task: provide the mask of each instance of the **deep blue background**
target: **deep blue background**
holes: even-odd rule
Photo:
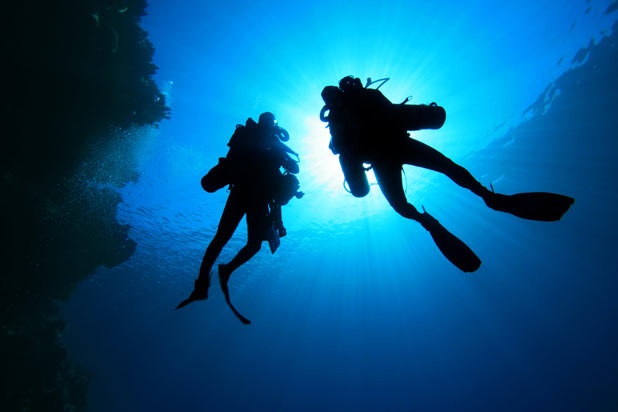
[[[102,269],[81,285],[63,311],[68,322],[65,339],[71,354],[91,371],[90,402],[93,411],[256,410],[521,411],[525,410],[602,411],[618,410],[618,259],[616,251],[617,149],[618,57],[614,24],[618,13],[606,13],[611,1],[530,1],[505,5],[492,2],[312,2],[306,5],[273,2],[221,3],[151,1],[143,26],[155,46],[159,85],[166,91],[173,117],[157,129],[141,132],[132,154],[140,164],[141,181],[123,188],[118,220],[131,224],[138,250],[130,261],[111,270]],[[421,226],[392,212],[376,186],[361,201],[344,192],[337,160],[328,150],[328,132],[318,118],[321,88],[347,75],[392,78],[381,90],[395,102],[411,94],[413,103],[439,102],[448,112],[443,129],[416,133],[415,137],[437,148],[501,192],[552,191],[576,197],[572,210],[558,223],[529,222],[487,209],[481,200],[437,174],[406,166],[407,196],[418,208],[422,205],[477,253],[484,263],[475,274],[462,274],[443,257]],[[235,125],[268,109],[291,134],[290,145],[302,155],[300,180],[307,197],[292,201],[283,211],[288,234],[274,257],[266,248],[233,275],[230,285],[234,302],[254,323],[248,327],[241,325],[226,307],[216,283],[210,299],[174,313],[173,307],[190,292],[204,250],[214,233],[227,193],[205,194],[198,180],[222,156]],[[220,257],[227,262],[247,239],[244,223]],[[127,156],[110,148],[100,156]]]

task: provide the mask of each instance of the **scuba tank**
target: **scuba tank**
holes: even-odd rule
[[[437,129],[441,128],[445,121],[446,117],[446,113],[443,107],[439,106],[434,102],[429,105],[417,105],[393,104],[391,109],[393,117],[393,122],[406,130],[411,131],[426,129]]]
[[[368,194],[370,189],[363,162],[357,158],[341,154],[339,157],[340,164],[346,181],[350,189],[350,193],[356,197],[363,197]]]
[[[219,158],[218,164],[213,167],[206,175],[202,177],[201,181],[201,185],[204,190],[209,193],[213,193],[227,185],[231,183],[231,178],[229,170],[228,161],[226,158]]]
[[[395,123],[408,131],[412,131],[424,129],[437,129],[441,128],[445,121],[446,117],[446,113],[443,107],[439,106],[434,102],[429,105],[404,105],[410,98],[406,98],[402,104],[397,105],[393,104],[391,108]],[[375,81],[368,77],[365,89],[376,83],[380,83],[375,90],[377,90],[391,78],[382,78]]]
[[[378,90],[389,78],[373,80],[369,77],[364,87],[358,78],[347,76],[339,81],[339,86],[325,86],[321,94],[325,104],[320,113],[320,120],[328,123],[331,135],[329,147],[334,154],[340,154],[339,161],[350,191],[355,197],[363,197],[368,194],[370,188],[363,163],[357,156],[349,155],[350,151],[360,151],[367,154],[367,146],[372,153],[376,145],[373,140],[373,136],[385,131],[390,135],[398,135],[403,131],[412,131],[424,129],[440,129],[446,120],[446,111],[435,103],[428,105],[406,105],[408,98],[401,104],[393,104]],[[355,126],[360,127],[365,130],[353,130]],[[379,84],[375,89],[369,87],[374,84]],[[341,123],[344,127],[335,127],[337,123]],[[348,127],[347,123],[353,123],[353,127]]]

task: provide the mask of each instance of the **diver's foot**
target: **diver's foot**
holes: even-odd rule
[[[206,281],[202,281],[198,278],[194,284],[194,290],[191,295],[196,300],[208,300],[208,292],[210,285],[210,275]]]
[[[512,213],[512,206],[510,200],[510,196],[497,193],[491,191],[487,191],[482,197],[484,201],[487,206],[494,210],[508,213]]]
[[[210,273],[206,281],[202,281],[198,278],[194,284],[194,289],[188,298],[181,302],[175,309],[179,309],[195,301],[204,300],[208,300],[208,291],[210,284]]]
[[[440,225],[438,221],[432,216],[429,213],[425,212],[421,214],[419,214],[418,222],[428,231],[430,231],[438,225]]]

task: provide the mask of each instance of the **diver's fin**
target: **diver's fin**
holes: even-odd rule
[[[236,309],[231,302],[229,294],[229,290],[227,284],[229,279],[229,275],[226,271],[224,263],[218,266],[219,271],[218,273],[220,284],[221,289],[224,295],[226,301],[228,305],[233,312],[242,323],[247,325],[251,323],[248,319],[241,315]]]
[[[483,197],[486,204],[492,209],[512,214],[521,218],[540,221],[558,221],[569,209],[574,202],[573,198],[555,193],[537,192],[522,193],[511,195],[506,195],[490,192]]]
[[[192,298],[191,296],[183,301],[174,309],[177,310],[199,299]]]
[[[428,230],[437,246],[445,257],[452,263],[464,272],[474,272],[480,267],[481,261],[467,245],[447,230],[434,218],[425,211],[421,223],[424,228]]]

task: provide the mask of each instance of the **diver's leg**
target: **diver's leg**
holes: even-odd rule
[[[249,260],[260,250],[262,240],[263,230],[268,221],[267,208],[267,203],[265,200],[261,206],[251,205],[247,211],[247,218],[248,238],[247,243],[228,264],[220,264],[218,267],[218,275],[221,289],[229,306],[240,320],[246,324],[250,323],[248,319],[244,318],[236,309],[231,302],[229,293],[228,284],[229,279],[233,271]]]
[[[219,270],[223,267],[226,274],[228,278],[234,270],[235,270],[243,264],[250,260],[261,248],[261,239],[259,242],[254,240],[254,241],[249,240],[247,243],[236,255],[228,264],[219,264]]]
[[[456,164],[436,150],[414,139],[406,139],[398,152],[404,156],[404,162],[444,173],[459,185],[470,190],[482,198],[487,206],[495,210],[512,214],[521,218],[540,221],[559,221],[573,203],[574,199],[568,196],[552,193],[541,192],[521,193],[513,195],[505,195],[491,191],[483,186],[464,168]]]
[[[392,207],[401,215],[407,218],[418,221],[430,234],[438,247],[445,257],[460,269],[465,272],[472,272],[478,269],[480,265],[480,260],[468,246],[455,236],[449,232],[434,218],[426,212],[421,213],[411,204],[406,199],[401,182],[401,165],[397,163],[374,163],[373,168],[379,185],[384,195]]]
[[[259,202],[259,204],[254,204],[249,207],[246,214],[248,236],[247,243],[228,264],[219,265],[219,268],[223,267],[224,271],[228,278],[232,272],[252,258],[261,248],[262,240],[266,224],[269,222],[267,204],[266,202]]]
[[[457,164],[447,157],[435,149],[421,142],[411,138],[403,140],[398,148],[398,151],[403,163],[421,167],[443,173],[460,186],[470,190],[477,195],[484,198],[491,192],[479,183],[468,170]]]
[[[196,290],[199,284],[200,289],[207,289],[210,283],[210,273],[212,266],[219,255],[222,249],[232,236],[245,213],[242,196],[238,190],[233,189],[230,193],[221,217],[217,231],[213,239],[207,248],[200,268],[199,276],[196,282]]]
[[[208,246],[200,268],[200,272],[198,278],[195,282],[194,289],[188,298],[181,302],[175,309],[179,309],[196,300],[204,300],[208,298],[208,291],[210,284],[210,271],[216,259],[220,253],[223,247],[230,239],[245,212],[243,197],[237,190],[232,189],[225,206],[215,236]]]
[[[256,199],[257,196],[251,196],[250,203],[246,214],[247,218],[248,238],[247,243],[228,264],[221,264],[218,266],[219,270],[219,280],[221,289],[228,305],[242,323],[247,324],[251,323],[248,319],[241,315],[231,302],[228,286],[228,282],[232,272],[256,254],[260,250],[264,226],[270,221],[268,218],[268,208],[267,201],[262,199]]]
[[[402,184],[401,173],[401,165],[395,162],[374,162],[373,167],[374,173],[382,192],[386,199],[396,212],[406,218],[415,220],[421,222],[422,218],[422,214],[411,204],[406,199]]]

